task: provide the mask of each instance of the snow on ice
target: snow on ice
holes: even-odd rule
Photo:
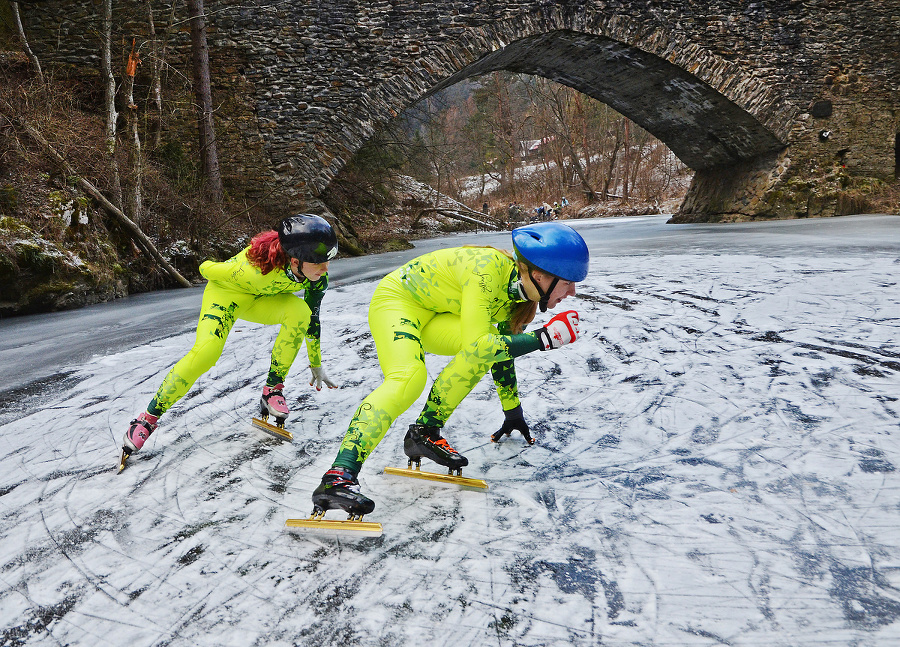
[[[26,414],[0,416],[0,645],[646,645],[897,645],[900,637],[900,516],[897,467],[900,432],[899,245],[874,239],[871,247],[831,254],[811,246],[692,248],[689,236],[679,245],[622,253],[594,254],[591,273],[569,304],[581,312],[583,335],[574,345],[517,360],[522,400],[538,444],[528,447],[520,436],[489,442],[503,417],[489,377],[482,381],[448,422],[447,437],[471,462],[463,475],[488,480],[487,493],[382,474],[383,466],[405,466],[401,438],[423,400],[401,417],[365,465],[361,487],[378,505],[368,519],[384,525],[382,537],[284,530],[285,519],[309,516],[311,492],[334,456],[355,406],[382,379],[365,319],[372,281],[333,288],[323,304],[323,352],[328,373],[343,384],[340,390],[313,391],[301,353],[288,384],[294,444],[283,443],[251,428],[276,329],[239,321],[219,362],[161,422],[159,430],[120,476],[115,471],[122,432],[152,396],[170,366],[193,344],[189,333],[91,360],[43,387]],[[432,378],[447,359],[428,357]]]

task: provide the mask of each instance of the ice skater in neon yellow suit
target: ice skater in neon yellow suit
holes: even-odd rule
[[[575,294],[575,283],[585,278],[588,268],[588,249],[581,236],[565,223],[544,223],[518,228],[511,233],[516,256],[490,247],[463,247],[442,250],[420,256],[386,276],[374,291],[369,310],[369,323],[385,380],[356,410],[331,469],[327,471],[313,494],[314,513],[340,507],[356,517],[373,511],[375,502],[359,492],[357,476],[364,462],[385,435],[394,420],[418,398],[426,386],[425,352],[453,356],[434,382],[424,408],[404,439],[404,452],[415,461],[424,457],[457,471],[469,463],[439,435],[449,416],[487,371],[491,369],[505,415],[503,426],[493,437],[494,441],[516,429],[533,443],[518,397],[514,358],[536,350],[552,350],[575,340],[578,333],[578,314],[573,310],[556,315],[546,326],[532,332],[522,332],[540,304],[542,312]]]
[[[212,367],[220,357],[227,337],[237,319],[281,326],[272,351],[270,367],[260,403],[262,413],[282,423],[290,413],[283,395],[284,381],[304,340],[312,373],[310,384],[321,390],[323,383],[331,388],[337,387],[326,375],[321,365],[319,309],[328,283],[328,262],[337,254],[337,238],[331,226],[322,218],[306,213],[283,219],[276,230],[263,232],[254,238],[249,246],[225,262],[205,261],[200,267],[201,275],[209,281],[204,291],[194,347],[170,371],[145,411],[132,421],[123,439],[121,469],[128,455],[139,450],[158,425],[158,418],[184,396],[198,378]],[[303,290],[303,300],[293,293]]]

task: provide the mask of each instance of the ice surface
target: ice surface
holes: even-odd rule
[[[286,518],[309,516],[311,492],[332,460],[354,407],[381,379],[365,316],[372,281],[329,290],[322,312],[324,366],[343,388],[318,392],[308,386],[303,350],[287,385],[295,443],[286,445],[251,427],[276,329],[239,321],[219,362],[172,411],[122,474],[116,475],[118,447],[129,420],[145,406],[171,365],[192,345],[188,333],[90,361],[36,395],[41,405],[0,417],[0,645],[699,645],[900,645],[900,513],[897,469],[900,430],[899,247],[882,247],[832,255],[800,244],[778,252],[672,249],[594,256],[591,273],[569,305],[581,312],[583,337],[570,347],[517,359],[522,403],[538,444],[528,447],[520,437],[489,442],[503,417],[489,377],[481,382],[449,421],[446,436],[471,462],[464,475],[489,481],[487,493],[381,474],[384,466],[405,466],[401,438],[422,402],[400,417],[360,474],[363,490],[378,503],[369,519],[385,526],[381,538],[284,530]],[[427,357],[432,378],[447,360]]]

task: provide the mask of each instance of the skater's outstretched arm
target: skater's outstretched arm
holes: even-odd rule
[[[307,352],[309,360],[309,366],[311,373],[309,384],[318,390],[322,389],[323,385],[329,388],[338,388],[338,385],[329,378],[322,365],[320,309],[323,298],[328,285],[328,276],[325,272],[317,282],[309,284],[305,291],[304,299],[309,306],[311,311],[310,321],[306,337]]]

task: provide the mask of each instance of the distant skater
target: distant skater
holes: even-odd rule
[[[515,430],[521,432],[528,442],[533,442],[518,396],[514,358],[536,350],[547,351],[575,341],[578,333],[579,315],[573,310],[556,315],[544,326],[532,332],[522,332],[540,306],[542,313],[575,293],[575,284],[587,276],[589,256],[585,242],[575,230],[559,222],[523,226],[512,231],[514,254],[490,247],[462,247],[445,249],[420,256],[386,276],[376,288],[369,307],[369,323],[385,381],[358,406],[332,465],[312,495],[315,514],[339,507],[356,517],[372,512],[376,504],[360,492],[357,477],[366,459],[381,441],[396,418],[411,406],[426,386],[425,352],[452,357],[434,381],[427,401],[416,422],[409,427],[404,440],[404,452],[413,462],[425,457],[458,472],[469,463],[440,433],[451,414],[489,369],[492,373],[505,417],[502,427],[491,438],[496,441]]]
[[[310,385],[320,390],[322,386],[337,387],[327,376],[321,364],[319,309],[328,283],[328,264],[338,251],[336,234],[329,223],[319,216],[300,214],[283,219],[274,230],[264,231],[253,238],[249,246],[225,262],[206,261],[200,265],[200,274],[209,281],[204,291],[194,346],[169,372],[145,411],[132,420],[123,440],[120,471],[130,454],[140,450],[157,427],[159,418],[187,393],[197,379],[215,365],[221,354],[230,330],[238,319],[269,325],[281,325],[272,350],[270,366],[260,402],[261,416],[271,415],[282,425],[290,413],[283,394],[284,381],[305,338],[311,373]],[[292,293],[304,290],[303,300]]]

